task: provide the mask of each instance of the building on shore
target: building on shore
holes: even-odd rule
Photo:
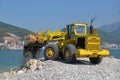
[[[111,43],[103,42],[101,46],[101,48],[113,49],[117,49],[120,48],[120,45],[119,44]]]
[[[4,39],[4,42],[1,42],[0,45],[1,49],[23,49],[23,44],[24,46],[23,41],[20,40],[22,39],[14,34],[10,33],[5,33],[9,35],[7,36],[6,36],[2,39]]]

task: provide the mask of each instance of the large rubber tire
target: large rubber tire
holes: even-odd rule
[[[39,54],[40,52],[41,51],[37,50],[37,48],[28,46],[24,46],[23,54],[21,64],[21,68],[25,66],[28,60],[33,59],[39,59]]]
[[[30,47],[28,46],[24,46],[23,55],[21,65],[25,65],[28,60],[33,58],[33,54],[30,50]]]
[[[59,49],[57,45],[53,44],[50,44],[45,47],[44,56],[46,60],[57,60],[59,56],[58,57],[59,51]]]
[[[64,59],[66,63],[75,63],[76,59],[76,55],[75,57],[76,52],[76,48],[73,44],[69,44],[65,47],[64,54]]]
[[[59,51],[59,59],[63,60],[64,58],[63,52]]]
[[[96,58],[89,58],[90,62],[93,64],[97,64],[101,63],[102,59],[103,58],[98,57]]]
[[[40,52],[40,48],[38,47],[32,46],[34,47],[28,46],[24,46],[23,55],[26,57],[30,55],[35,59],[37,59]]]
[[[33,56],[31,52],[30,51],[26,51],[26,53],[25,51],[22,57],[21,65],[20,68],[22,68],[26,66],[26,62],[27,63],[29,59],[33,59]]]

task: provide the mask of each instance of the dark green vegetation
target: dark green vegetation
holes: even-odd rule
[[[31,33],[33,33],[31,31],[21,28],[8,24],[1,22],[0,23],[0,41],[3,40],[3,36],[7,36],[6,32],[9,32],[14,34],[20,37],[21,37],[22,41],[24,38],[24,34]]]
[[[120,36],[119,38],[120,32],[120,22],[117,22],[109,25],[105,25],[98,28],[99,29],[99,33],[101,37],[102,42],[118,43],[120,42]],[[3,40],[3,36],[6,36],[7,35],[6,32],[9,32],[14,34],[22,38],[23,41],[24,34],[29,33],[33,33],[31,31],[21,28],[8,24],[1,22],[0,23],[0,40]],[[64,29],[61,31],[65,31],[65,27]]]

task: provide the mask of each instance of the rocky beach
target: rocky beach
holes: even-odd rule
[[[0,80],[120,80],[120,59],[117,59],[113,57],[105,57],[107,58],[103,58],[103,60],[100,64],[94,65],[90,63],[88,58],[81,58],[76,61],[76,63],[72,64],[68,64],[61,60],[57,61],[54,61],[50,60],[44,61],[43,59],[38,60],[32,59],[27,62],[25,67],[19,70],[16,69],[12,70],[9,72],[0,73]]]

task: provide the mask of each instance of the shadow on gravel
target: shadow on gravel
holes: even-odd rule
[[[95,64],[91,64],[89,61],[83,60],[76,60],[76,62],[74,63],[67,63],[63,60],[58,60],[56,61],[61,62],[66,64],[79,65],[93,65]]]
[[[94,65],[89,62],[90,61],[83,60],[75,60],[77,61],[73,64],[84,65]]]

